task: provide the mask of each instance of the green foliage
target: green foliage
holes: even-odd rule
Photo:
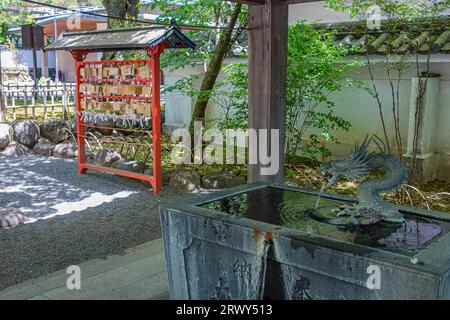
[[[302,22],[290,27],[289,34],[289,57],[286,124],[287,124],[287,137],[286,152],[295,154],[301,149],[304,156],[315,157],[318,152],[329,152],[321,144],[322,139],[338,143],[337,139],[332,134],[332,130],[342,129],[347,131],[351,124],[334,114],[334,103],[328,98],[331,93],[341,90],[344,85],[358,85],[343,75],[352,65],[342,63],[341,58],[349,51],[335,47],[330,34],[318,31]],[[223,110],[223,120],[218,123],[219,128],[246,128],[248,124],[248,78],[244,65],[230,65],[222,69],[226,75],[223,80],[217,81],[213,89],[201,92],[192,86],[192,78],[181,79],[174,85],[165,88],[166,92],[178,90],[189,96],[199,99],[211,98]],[[158,19],[163,22],[168,22],[172,19],[176,19],[178,24],[193,24],[203,26],[222,26],[226,23],[232,8],[231,4],[220,0],[169,0],[156,0],[151,8],[158,8],[164,12]],[[161,59],[163,67],[173,70],[202,62],[207,63],[215,47],[220,30],[192,30],[187,34],[196,40],[199,46],[196,51],[180,50],[166,51]],[[241,28],[246,22],[246,11],[239,18]],[[308,140],[304,138],[307,131],[309,133]],[[317,129],[311,133],[312,128]]]
[[[140,5],[139,4],[139,0],[102,0],[102,3],[107,12],[108,16],[118,17],[128,19],[134,19],[137,17]],[[108,28],[113,28],[111,29],[120,28],[131,27],[137,24],[133,21],[129,21],[111,18],[108,18]]]
[[[431,16],[444,12],[450,8],[450,0],[407,0],[409,1],[401,0],[355,0],[351,1],[343,0],[326,0],[326,7],[333,10],[349,12],[351,17],[358,17],[361,19],[367,18],[368,9],[374,5],[379,6],[383,15],[383,16],[395,19],[415,19],[421,17]]]
[[[201,91],[194,86],[191,78],[186,77],[179,80],[173,85],[167,86],[163,89],[164,93],[177,91],[192,98],[196,99],[210,97],[213,102],[220,107],[221,111],[220,118],[216,119],[219,129],[244,129],[248,128],[248,81],[247,64],[243,63],[236,63],[225,66],[222,70],[225,74],[224,78],[216,82],[212,90],[208,91]]]
[[[352,126],[349,122],[335,114],[334,102],[330,98],[330,94],[339,91],[345,86],[361,87],[361,83],[346,77],[345,73],[358,63],[343,63],[342,58],[349,53],[347,49],[336,48],[332,39],[332,33],[326,33],[302,22],[290,27],[289,34],[286,121],[286,150],[287,154],[295,155],[300,149],[302,156],[313,158],[319,153],[330,154],[329,150],[322,145],[322,141],[339,142],[332,134],[333,130],[348,130]],[[248,76],[245,64],[231,64],[223,69],[225,76],[223,80],[218,81],[211,92],[202,93],[192,87],[191,79],[182,79],[172,86],[167,91],[178,90],[192,97],[207,95],[222,109],[222,117],[218,124],[219,129],[244,129],[248,127]]]
[[[18,2],[17,0],[2,0],[0,3],[0,44],[6,44],[11,45],[14,36],[9,33],[8,29],[19,26],[23,24],[31,23],[33,20],[26,8],[22,8],[18,6],[14,6]],[[8,10],[8,8],[11,9],[11,5],[15,7],[16,10]]]
[[[358,63],[344,63],[342,59],[349,53],[348,49],[336,47],[332,38],[333,33],[317,29],[303,22],[299,22],[289,28],[287,93],[286,104],[286,153],[294,155],[300,150],[302,156],[315,158],[319,152],[329,156],[329,151],[321,141],[327,141],[339,143],[338,139],[332,135],[333,130],[349,130],[351,126],[349,122],[335,114],[335,104],[329,96],[333,93],[339,91],[346,86],[361,86],[360,82],[354,81],[346,76],[346,72]]]
[[[172,71],[188,65],[194,65],[200,62],[208,63],[213,53],[222,30],[221,28],[227,24],[234,8],[234,4],[230,2],[219,0],[155,0],[151,6],[152,9],[158,9],[163,12],[157,19],[158,22],[168,23],[174,18],[179,26],[184,24],[203,27],[210,27],[209,29],[199,28],[187,28],[186,35],[195,40],[197,44],[197,50],[184,49],[178,50],[167,50],[161,58],[161,66]],[[243,28],[246,24],[247,10],[245,5],[239,17],[238,24],[233,36],[238,37]]]
[[[332,39],[332,33],[325,32],[301,22],[290,27],[289,32],[288,63],[286,110],[286,154],[294,156],[301,150],[301,156],[316,158],[318,153],[329,155],[329,150],[322,145],[322,141],[339,142],[332,134],[333,130],[348,130],[352,126],[349,122],[335,114],[335,105],[329,95],[347,86],[360,87],[361,83],[346,77],[345,73],[358,64],[354,62],[350,63],[343,63],[342,58],[349,53],[348,49],[337,48]],[[222,80],[217,82],[211,92],[200,92],[193,87],[191,79],[181,79],[173,86],[166,88],[167,91],[178,90],[187,95],[194,97],[205,95],[211,96],[213,101],[222,108],[221,120],[217,123],[220,129],[248,129],[248,76],[245,64],[231,64],[223,69],[225,76]]]
[[[248,79],[247,64],[230,64],[224,68],[225,78],[222,80],[217,82],[215,86],[215,92],[212,96],[213,101],[222,108],[222,116],[218,124],[219,129],[248,129]]]
[[[3,10],[18,2],[18,0],[2,0],[0,3],[0,10]]]

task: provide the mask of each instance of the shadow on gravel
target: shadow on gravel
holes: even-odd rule
[[[0,207],[11,206],[22,210],[28,217],[28,223],[11,229],[0,230],[0,290],[26,280],[65,268],[73,264],[77,264],[90,259],[106,257],[107,255],[121,253],[125,249],[161,237],[159,214],[158,209],[160,204],[194,197],[198,195],[177,192],[164,185],[162,194],[154,196],[149,186],[133,180],[104,173],[90,172],[80,177],[77,173],[77,161],[28,155],[14,158],[0,157]]]
[[[0,172],[3,172],[3,177],[0,182],[0,207],[14,207],[20,209],[26,214],[28,223],[41,219],[45,219],[74,212],[79,212],[91,207],[99,206],[117,199],[124,199],[133,194],[143,191],[144,187],[134,182],[124,183],[112,175],[89,175],[78,177],[75,162],[70,160],[64,160],[53,158],[43,158],[29,156],[25,157],[3,158],[0,164]]]

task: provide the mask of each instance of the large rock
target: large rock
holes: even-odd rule
[[[25,217],[23,213],[19,210],[15,208],[0,208],[0,229],[6,229],[14,227],[25,222]]]
[[[7,148],[12,139],[14,132],[11,126],[7,124],[0,124],[0,150]]]
[[[139,173],[142,173],[145,169],[146,167],[144,163],[138,161],[132,160],[119,160],[112,163],[111,167],[117,169]]]
[[[39,126],[35,121],[31,120],[17,120],[12,123],[12,125],[14,132],[14,140],[19,143],[29,148],[33,148],[38,141],[40,137],[40,130]]]
[[[41,138],[35,146],[34,145],[33,152],[39,155],[46,156],[52,156],[53,154],[53,152],[56,146],[54,143],[44,138]]]
[[[13,143],[0,152],[0,156],[20,156],[28,154],[32,152],[32,149],[18,143]]]
[[[169,184],[171,175],[170,174],[168,171],[163,168],[162,171],[162,185]],[[151,168],[146,169],[143,173],[143,174],[151,176],[153,176],[153,168],[149,167]],[[146,181],[145,183],[147,183]]]
[[[169,185],[175,189],[186,191],[193,191],[197,190],[201,188],[201,182],[200,175],[196,171],[183,169],[177,169],[172,175],[170,179]]]
[[[205,188],[210,189],[224,189],[229,188],[240,185],[246,183],[243,179],[232,174],[225,172],[212,172],[205,174],[202,178],[202,183]]]
[[[99,151],[98,151],[94,160],[96,162],[104,166],[110,167],[113,163],[117,161],[122,160],[122,155],[121,157],[120,153],[113,149],[104,149]]]
[[[60,144],[56,145],[53,151],[53,156],[61,158],[70,159],[77,158],[78,154],[78,146],[75,144]]]
[[[68,139],[69,137],[68,127],[65,121],[61,120],[45,120],[40,126],[40,132],[41,136],[56,144],[61,143]]]

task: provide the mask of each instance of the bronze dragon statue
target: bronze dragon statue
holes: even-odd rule
[[[345,177],[353,181],[359,181],[367,174],[371,171],[377,169],[382,169],[384,172],[383,178],[367,179],[361,182],[357,191],[357,198],[358,202],[352,206],[345,206],[335,210],[336,219],[328,219],[327,223],[342,224],[342,218],[349,216],[348,223],[355,224],[369,224],[381,221],[393,223],[404,223],[403,215],[397,210],[395,206],[382,200],[379,194],[382,192],[387,192],[395,190],[404,183],[406,176],[406,167],[397,157],[387,152],[381,139],[374,135],[373,137],[366,136],[365,140],[360,144],[355,144],[349,159],[331,161],[328,163],[321,165],[321,171],[330,176],[325,184],[323,189],[329,187],[341,178]],[[372,141],[380,148],[380,152],[368,152],[368,147]]]

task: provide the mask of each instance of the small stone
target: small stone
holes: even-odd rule
[[[40,130],[39,126],[35,121],[31,120],[17,120],[12,123],[12,125],[14,132],[14,140],[19,143],[29,148],[33,148],[38,141],[40,137]]]
[[[2,151],[0,153],[1,156],[20,156],[28,154],[32,152],[33,151],[29,148],[21,144],[17,143],[12,143],[14,144],[11,144]]]
[[[69,138],[69,131],[68,133],[69,128],[64,120],[46,120],[39,126],[40,130],[41,136],[52,142],[56,144],[61,143],[65,141]]]
[[[95,162],[99,163],[99,164],[107,167],[111,167],[112,163],[113,163],[117,161],[122,160],[122,155],[121,157],[120,153],[113,149],[105,149],[98,151],[94,160]]]
[[[96,153],[88,151],[88,152],[85,153],[87,163],[88,162],[93,162],[95,161]]]
[[[202,178],[202,183],[205,188],[210,189],[225,189],[237,186],[246,183],[243,179],[232,174],[225,172],[211,172],[206,174]]]
[[[75,144],[60,144],[56,145],[53,151],[53,156],[66,159],[70,159],[77,158],[78,154],[78,146]]]
[[[172,175],[170,179],[169,185],[175,189],[186,191],[193,191],[201,189],[201,180],[200,176],[196,171],[184,169],[177,169]]]
[[[33,152],[39,155],[46,156],[52,156],[53,154],[53,152],[56,146],[57,145],[48,140],[44,138],[41,138],[35,146],[34,145]]]
[[[162,170],[162,184],[164,185],[169,184],[171,175],[170,174],[167,170],[163,169]],[[153,168],[149,167],[151,168],[146,169],[143,173],[143,174],[151,176],[153,176]],[[145,183],[147,183],[146,180]]]
[[[125,135],[120,131],[114,130],[112,134],[112,136],[117,137],[122,137]]]
[[[25,217],[23,213],[19,210],[15,208],[0,208],[0,229],[6,229],[18,226],[19,224],[23,224],[25,221]]]
[[[117,169],[139,173],[142,173],[145,169],[146,167],[144,163],[138,161],[132,160],[119,160],[112,163],[111,167]]]
[[[12,137],[14,133],[13,129],[10,125],[6,124],[0,124],[0,150],[2,150],[6,148],[10,143],[12,139]]]

